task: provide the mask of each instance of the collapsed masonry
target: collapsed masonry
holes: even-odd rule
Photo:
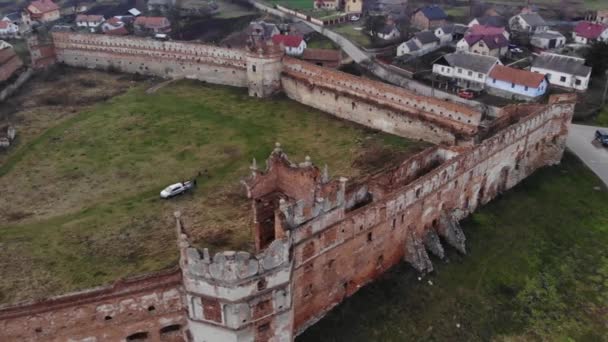
[[[397,88],[324,69],[281,56],[274,50],[243,53],[231,51],[230,61],[219,69],[218,60],[204,55],[229,52],[172,43],[172,53],[160,53],[149,65],[122,46],[123,65],[135,57],[142,61],[144,70],[152,70],[167,57],[202,79],[216,68],[224,74],[221,83],[243,82],[252,96],[266,96],[280,89],[296,100],[315,106],[342,118],[399,135],[419,137],[452,145],[432,147],[401,162],[398,166],[381,171],[355,183],[344,178],[330,179],[328,169],[319,170],[308,157],[303,163],[292,163],[278,144],[272,152],[263,171],[253,162],[250,176],[243,181],[247,196],[251,199],[254,222],[251,228],[257,253],[229,251],[213,254],[192,245],[179,213],[175,215],[180,254],[179,271],[171,275],[171,281],[155,281],[153,276],[133,281],[129,290],[103,289],[0,309],[0,340],[90,341],[147,339],[161,341],[288,341],[320,319],[336,305],[394,265],[405,260],[420,272],[432,272],[433,266],[428,251],[442,259],[446,244],[465,254],[465,235],[457,222],[543,166],[557,164],[561,159],[576,98],[570,95],[555,95],[546,105],[509,108],[510,119],[494,125],[489,138],[482,139],[479,130],[482,115],[466,107],[413,95]],[[109,60],[108,47],[116,48],[125,42],[106,41],[94,51],[84,40],[76,49],[74,41],[88,35],[63,38],[73,42],[58,48],[57,58],[75,66],[81,57]],[[194,55],[198,60],[182,61]],[[176,293],[180,302],[173,302]]]

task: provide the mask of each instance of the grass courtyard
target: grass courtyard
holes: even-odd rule
[[[418,282],[416,274],[408,266],[400,266],[370,285],[365,287],[298,338],[298,342],[319,341],[608,341],[608,200],[608,193],[597,178],[574,156],[567,153],[561,165],[540,170],[515,188],[478,211],[462,224],[467,238],[468,254],[464,257],[450,250],[447,263],[434,259],[435,273]]]
[[[48,106],[41,110],[30,108],[17,113],[15,121],[27,126],[29,121],[51,116],[31,131],[18,125],[19,141],[15,148],[0,157],[0,250],[0,303],[51,295],[110,282],[124,276],[162,269],[176,263],[177,253],[172,212],[182,210],[187,228],[200,245],[216,249],[250,249],[250,205],[238,180],[247,176],[252,158],[256,158],[260,167],[278,140],[293,162],[301,162],[307,154],[319,167],[327,163],[331,174],[353,178],[381,167],[388,161],[397,161],[428,145],[375,132],[335,118],[282,97],[266,100],[250,98],[244,89],[206,85],[200,82],[180,81],[150,94],[145,92],[151,83],[135,83],[120,95],[85,108],[82,112],[63,106]],[[159,200],[158,192],[168,184],[198,176],[199,187],[193,193],[168,201]],[[91,79],[95,72],[66,70],[61,80],[81,75],[70,82],[77,84]],[[85,96],[82,90],[68,95]],[[48,98],[47,102],[57,101],[57,96]],[[44,94],[36,93],[36,98],[44,98]]]

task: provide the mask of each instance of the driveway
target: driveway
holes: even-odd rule
[[[597,143],[594,139],[595,132],[599,127],[572,124],[570,128],[567,140],[567,147],[573,152],[608,186],[608,148],[604,147]]]

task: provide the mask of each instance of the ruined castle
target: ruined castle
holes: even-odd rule
[[[226,251],[210,255],[209,251],[194,247],[179,213],[175,213],[177,242],[180,253],[179,267],[169,271],[120,281],[112,285],[47,299],[0,308],[0,340],[5,341],[250,341],[289,341],[323,317],[328,311],[395,264],[406,261],[421,273],[434,270],[428,252],[443,258],[445,244],[465,253],[465,237],[458,222],[482,205],[518,183],[540,167],[556,164],[561,160],[575,100],[570,94],[552,96],[546,104],[511,106],[503,109],[500,116],[491,120],[470,107],[421,96],[396,87],[316,66],[285,56],[271,45],[255,46],[247,51],[195,44],[61,32],[54,32],[52,49],[44,47],[49,53],[38,53],[46,65],[49,58],[73,66],[107,69],[177,78],[193,78],[208,82],[248,88],[250,96],[265,97],[280,91],[293,99],[346,120],[400,136],[424,140],[438,144],[355,183],[345,178],[330,179],[327,169],[318,169],[309,158],[299,163],[290,160],[278,143],[262,168],[252,162],[251,173],[242,182],[252,206],[253,226],[243,228],[252,230],[256,252]]]

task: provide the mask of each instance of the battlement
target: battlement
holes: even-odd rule
[[[331,70],[292,58],[286,57],[283,62],[285,75],[304,81],[311,87],[324,87],[341,95],[347,95],[368,103],[372,103],[382,107],[396,111],[400,115],[422,119],[462,135],[469,136],[476,133],[482,117],[482,113],[464,105],[458,104],[418,95],[402,88],[379,82],[369,80],[338,71]],[[352,109],[356,109],[356,102],[355,104]]]

